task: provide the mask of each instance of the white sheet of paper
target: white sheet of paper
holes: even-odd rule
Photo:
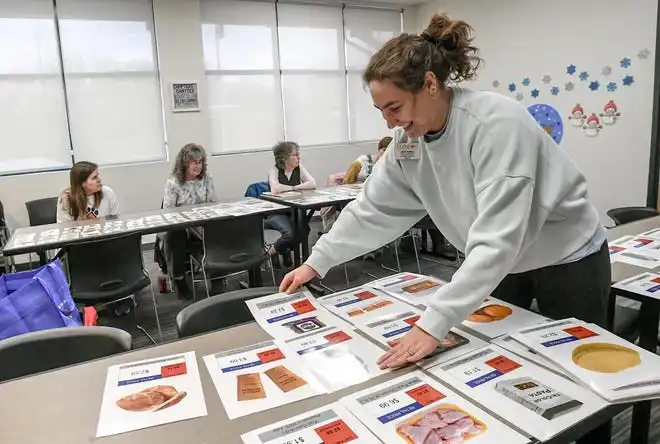
[[[279,293],[249,300],[246,303],[255,320],[271,337],[278,339],[288,339],[329,326],[335,326],[342,329],[351,329],[350,325],[318,305],[313,296],[306,290],[291,294]]]
[[[102,437],[208,415],[199,375],[195,352],[188,352],[180,354],[117,365],[108,368],[96,436]],[[143,393],[150,388],[149,393]]]
[[[564,369],[527,346],[514,339],[508,335],[504,335],[490,342],[491,343],[520,356],[559,375],[571,379],[570,375]]]
[[[439,288],[446,284],[446,282],[432,276],[428,276],[411,273],[400,273],[392,276],[374,281],[366,285],[382,291],[383,291],[408,303],[416,306],[420,308],[426,308],[425,302],[429,296],[433,295]]]
[[[343,406],[337,403],[333,403],[302,414],[252,431],[241,436],[244,444],[313,444],[317,443],[338,444],[348,443],[353,444],[373,444],[381,442]]]
[[[444,442],[437,438],[454,437],[454,442],[459,443],[469,440],[470,444],[500,443],[515,444],[527,443],[529,439],[510,428],[470,402],[440,381],[419,371],[415,371],[381,384],[350,395],[340,400],[341,404],[345,406],[378,437],[386,443],[424,443],[431,434],[435,435],[430,442]]]
[[[511,423],[518,425],[521,429],[542,441],[546,441],[606,407],[608,403],[591,391],[495,345],[489,345],[449,362],[431,369],[431,373],[454,387]]]
[[[660,251],[650,248],[641,248],[648,244],[644,242],[636,242],[636,239],[642,240],[642,238],[637,238],[630,236],[618,239],[624,244],[617,244],[614,242],[609,243],[609,251],[611,263],[619,262],[650,269],[657,268],[660,264]],[[650,241],[650,238],[643,238]]]
[[[642,237],[647,237],[651,238],[655,240],[660,240],[660,228],[655,228],[653,229],[648,231],[640,234],[639,236]]]
[[[381,291],[366,286],[362,286],[324,296],[315,301],[331,312],[354,325],[358,326],[385,315],[391,314],[413,309],[410,305]]]
[[[361,383],[388,372],[380,369],[376,363],[378,359],[385,351],[352,329],[339,329],[335,327],[328,327],[317,331],[281,342],[282,348],[287,348],[300,357],[307,367],[328,392],[332,392]]]
[[[359,329],[369,336],[387,347],[387,342],[398,339],[410,331],[420,317],[421,311],[411,307],[408,310],[393,314],[385,315],[359,326]]]
[[[619,282],[613,285],[614,288],[621,289],[628,291],[637,293],[644,296],[655,299],[660,299],[660,275],[652,273],[643,273]]]
[[[493,339],[521,328],[546,322],[547,318],[536,313],[524,309],[492,297],[488,297],[472,315],[466,320],[462,322],[463,327],[475,332],[489,339]]]
[[[203,358],[229,419],[240,417],[311,397],[326,392],[323,388],[306,369],[300,359],[288,350],[280,347],[273,341],[265,342],[209,355]],[[275,377],[279,374],[280,378]]]

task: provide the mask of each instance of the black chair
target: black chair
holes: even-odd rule
[[[4,212],[4,208],[2,203],[0,200],[0,267],[5,271],[3,272],[9,273],[14,271],[14,264],[13,257],[4,257],[3,252],[4,247],[9,240],[10,234],[5,218]]]
[[[35,226],[51,224],[55,224],[57,217],[57,203],[58,197],[49,197],[26,202],[25,204],[28,214],[30,226]],[[47,263],[47,255],[43,250],[38,253],[41,265]]]
[[[138,232],[100,240],[72,244],[66,247],[66,255],[71,285],[71,291],[74,301],[89,306],[112,303],[127,299],[131,299],[135,305],[133,295],[139,290],[149,287],[152,297],[159,336],[162,343],[162,335],[155,295],[149,275],[144,266],[141,244],[141,236]],[[136,316],[136,326],[155,344],[156,342],[143,327],[138,324]]]
[[[195,264],[202,271],[207,297],[210,296],[208,280],[221,279],[239,273],[250,272],[250,287],[259,287],[261,283],[261,275],[260,264],[268,260],[269,256],[264,247],[264,236],[262,215],[255,215],[212,221],[204,225],[202,232],[202,239],[203,247],[201,252],[193,252],[190,256],[190,269],[192,280],[193,300],[196,300],[195,283],[201,281],[195,279]]]
[[[660,215],[660,214],[655,208],[645,207],[621,207],[608,210],[607,215],[615,222],[616,226]]]
[[[4,381],[108,356],[130,350],[132,339],[130,334],[123,330],[107,327],[72,327],[46,330],[29,333],[13,337],[0,341],[0,381]]]
[[[190,305],[179,312],[176,318],[177,331],[179,339],[228,327],[253,320],[253,318],[244,301],[280,292],[277,287],[256,287],[229,292],[208,298]]]

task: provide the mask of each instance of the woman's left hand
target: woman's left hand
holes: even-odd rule
[[[381,369],[401,367],[410,363],[418,361],[422,359],[434,351],[441,342],[415,325],[412,330],[400,339],[387,342],[391,349],[380,357],[377,363]]]

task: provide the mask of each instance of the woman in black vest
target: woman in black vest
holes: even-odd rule
[[[285,192],[314,189],[317,185],[314,179],[300,163],[299,145],[294,142],[280,142],[273,147],[275,163],[269,170],[269,184],[272,194],[279,194]],[[267,217],[264,223],[264,227],[280,232],[281,236],[269,251],[270,255],[282,254],[286,266],[291,266],[291,258],[289,253],[296,245],[295,233],[291,219],[287,215],[278,214]]]

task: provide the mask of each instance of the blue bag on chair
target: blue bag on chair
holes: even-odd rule
[[[71,296],[67,279],[63,271],[61,261],[58,259],[35,270],[0,276],[0,339],[40,330],[63,327],[82,326],[80,315]]]

